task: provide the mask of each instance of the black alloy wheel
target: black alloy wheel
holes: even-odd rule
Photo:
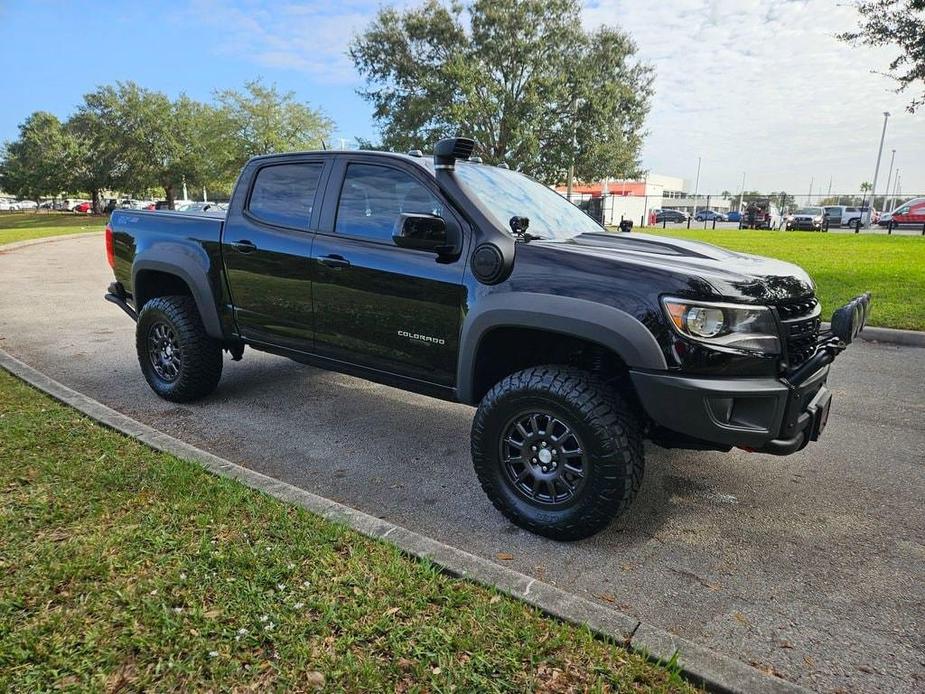
[[[515,416],[508,424],[500,444],[501,448],[500,455],[510,482],[519,493],[533,503],[552,505],[566,503],[580,492],[585,483],[588,470],[587,454],[577,434],[569,423],[549,412],[537,411],[528,411]]]
[[[166,382],[172,383],[179,377],[182,367],[182,353],[175,333],[172,326],[164,322],[157,322],[152,324],[148,331],[148,353],[152,367],[157,375]]]

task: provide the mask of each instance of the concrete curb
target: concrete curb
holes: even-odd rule
[[[918,347],[925,347],[925,332],[867,326],[860,333],[860,338],[866,341],[895,344],[896,345]]]
[[[451,574],[491,587],[528,603],[553,616],[572,623],[586,626],[599,635],[613,640],[653,660],[666,662],[676,655],[682,672],[689,680],[714,692],[760,694],[807,692],[804,688],[781,679],[767,675],[735,659],[725,656],[651,625],[642,623],[627,614],[574,595],[534,578],[341,504],[235,464],[154,429],[69,388],[36,370],[0,349],[0,367],[56,399],[80,411],[100,423],[136,439],[153,448],[196,463],[215,474],[232,479],[287,503],[298,505],[331,521],[341,523],[371,538],[389,542],[411,556],[429,559]]]
[[[862,340],[872,342],[894,344],[904,346],[921,347],[925,347],[925,332],[877,327],[873,326],[866,326],[859,335]],[[829,322],[822,322],[821,327],[824,330],[829,330],[831,326]]]
[[[87,238],[103,234],[104,229],[101,227],[98,231],[69,234],[63,234],[56,236],[50,236],[8,243],[9,244],[0,244],[0,254],[17,249],[50,242],[58,242],[70,239],[76,239]],[[103,250],[101,245],[101,255]]]

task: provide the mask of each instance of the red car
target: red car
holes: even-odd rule
[[[73,208],[74,212],[79,213],[87,214],[92,212],[92,202],[82,202]]]
[[[921,225],[925,224],[925,198],[916,198],[905,203],[896,209],[892,214],[891,218],[894,225]]]

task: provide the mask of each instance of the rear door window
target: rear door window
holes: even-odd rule
[[[301,162],[303,163],[277,164],[264,167],[257,172],[248,204],[248,212],[259,221],[269,224],[303,230],[309,229],[319,180],[323,169],[322,162]]]

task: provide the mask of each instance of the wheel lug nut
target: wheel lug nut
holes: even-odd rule
[[[544,440],[541,444],[541,446],[545,448],[547,445],[547,444]]]
[[[535,446],[532,446],[532,450],[535,451],[537,451],[537,446],[533,445]]]
[[[534,464],[537,463],[537,459],[535,458],[533,458],[532,461]]]
[[[548,472],[548,468],[545,466],[543,466],[542,469],[543,472]]]

